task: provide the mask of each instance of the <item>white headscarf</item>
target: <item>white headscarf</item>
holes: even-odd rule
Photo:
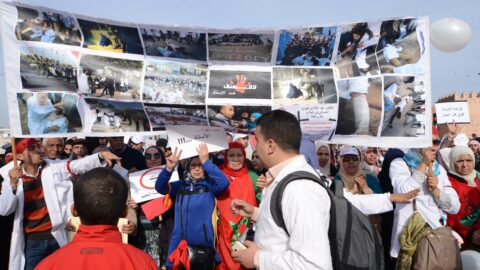
[[[461,175],[455,171],[454,166],[455,162],[459,159],[461,155],[468,155],[473,160],[475,165],[475,156],[473,152],[469,147],[465,146],[456,146],[451,149],[450,154],[449,164],[450,168],[449,172],[464,179],[468,182],[468,186],[475,187],[475,179],[477,176],[476,171],[474,168],[472,171],[469,175]]]
[[[320,169],[320,173],[325,176],[327,177],[331,176],[330,173],[331,154],[329,145],[324,143],[320,143],[316,142],[315,145],[315,154],[317,154],[321,146],[322,147],[326,147],[328,151],[329,157],[326,165],[323,167],[322,167],[319,162]]]

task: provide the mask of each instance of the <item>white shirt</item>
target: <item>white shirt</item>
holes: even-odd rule
[[[447,218],[445,213],[454,214],[458,213],[460,206],[459,198],[456,192],[452,187],[445,170],[440,165],[440,173],[438,176],[438,187],[441,191],[440,199],[435,199],[428,189],[428,185],[425,174],[414,170],[412,173],[406,162],[401,158],[397,158],[390,164],[390,177],[392,181],[393,191],[396,193],[405,193],[420,187],[420,191],[415,199],[417,209],[429,225],[434,229],[444,226],[439,220]],[[398,239],[400,235],[413,213],[413,204],[403,204],[397,203],[394,214],[394,222],[392,230],[392,234],[390,254],[393,257],[398,257],[400,247]]]
[[[263,190],[255,236],[255,242],[260,248],[258,269],[300,269],[304,270],[313,269],[332,269],[332,265],[328,235],[330,203],[330,199],[325,189],[318,184],[311,181],[296,181],[291,183],[285,188],[282,200],[283,215],[290,237],[274,222],[270,210],[270,201],[273,191],[277,185],[287,174],[297,171],[305,171],[316,174],[313,168],[308,164],[303,156],[299,155],[291,160],[289,164],[282,169],[270,185]]]

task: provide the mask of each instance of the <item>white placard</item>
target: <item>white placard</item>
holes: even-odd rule
[[[437,124],[451,123],[455,122],[456,123],[470,123],[470,120],[468,104],[467,102],[450,102],[446,103],[439,103],[435,104],[437,120]]]
[[[137,203],[140,203],[164,196],[160,194],[155,190],[155,184],[159,175],[164,168],[163,166],[140,171],[129,174],[130,190],[132,199]],[[178,180],[178,173],[174,171],[170,180],[170,181],[174,181]]]
[[[172,125],[166,127],[170,145],[173,151],[176,148],[183,151],[179,159],[184,159],[199,155],[197,154],[197,148],[200,143],[206,143],[208,148],[209,152],[215,152],[224,150],[228,148],[226,137],[226,133],[224,129],[225,128],[217,127],[182,125]]]

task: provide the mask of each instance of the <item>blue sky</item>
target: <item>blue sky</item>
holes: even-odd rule
[[[456,91],[465,91],[480,90],[480,17],[478,13],[480,9],[480,0],[438,1],[427,0],[377,1],[366,0],[360,1],[349,0],[337,1],[309,0],[244,0],[240,1],[224,0],[179,0],[175,1],[153,0],[118,0],[114,1],[104,0],[84,0],[80,1],[50,0],[25,0],[20,2],[49,7],[74,13],[126,22],[173,25],[183,25],[222,28],[286,27],[326,24],[337,24],[347,22],[407,16],[429,16],[431,22],[446,17],[455,17],[466,21],[472,29],[472,40],[466,48],[456,53],[444,53],[432,48],[431,58],[432,90],[433,101],[444,95]],[[5,94],[3,63],[0,51],[0,127],[8,126],[7,109]]]

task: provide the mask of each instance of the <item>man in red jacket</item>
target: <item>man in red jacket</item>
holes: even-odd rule
[[[74,204],[72,208],[72,215],[80,217],[81,224],[72,242],[66,245],[42,261],[35,269],[67,269],[71,270],[80,269],[158,269],[153,259],[146,253],[130,245],[122,243],[122,237],[116,225],[120,217],[126,217],[127,209],[126,203],[128,192],[128,188],[124,179],[116,172],[108,168],[96,168],[82,175],[78,181],[74,182],[73,190],[74,196]]]

